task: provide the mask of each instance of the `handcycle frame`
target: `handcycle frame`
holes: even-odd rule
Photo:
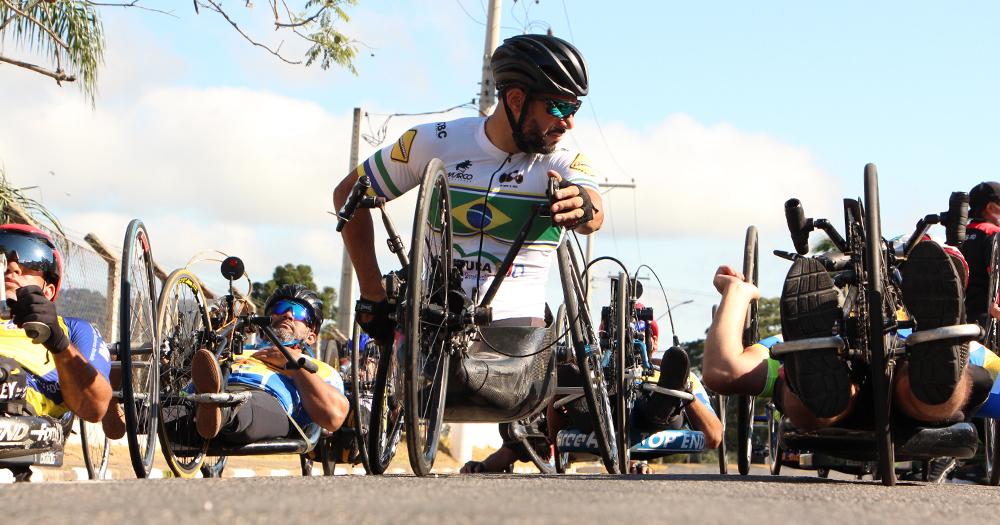
[[[808,253],[808,235],[814,228],[823,230],[843,256],[830,258],[815,255],[834,276],[835,285],[847,288],[843,322],[844,332],[833,336],[790,341],[776,344],[770,352],[772,358],[781,359],[795,352],[834,348],[850,361],[867,368],[872,385],[874,417],[874,431],[858,430],[835,427],[809,432],[792,429],[784,418],[775,430],[779,435],[775,461],[781,462],[781,450],[816,451],[851,460],[873,460],[877,462],[876,474],[884,485],[896,484],[895,463],[897,459],[926,460],[940,456],[969,457],[975,452],[975,430],[969,423],[959,423],[941,428],[921,427],[908,428],[893,424],[891,384],[895,367],[907,355],[907,346],[932,340],[977,338],[978,326],[962,325],[924,331],[911,336],[901,345],[893,334],[897,329],[914,327],[908,313],[904,320],[897,319],[897,310],[904,309],[898,283],[891,277],[932,223],[949,223],[949,240],[958,238],[961,225],[954,219],[963,215],[953,198],[950,212],[928,216],[920,220],[904,255],[898,259],[882,238],[881,231],[877,172],[874,164],[867,164],[864,171],[864,200],[844,199],[846,238],[826,219],[806,219],[800,201],[791,198],[785,205],[786,218],[797,254],[775,251],[775,255],[792,260]],[[772,466],[772,473],[777,473],[778,467]]]
[[[444,394],[447,390],[448,362],[451,355],[465,356],[471,341],[481,327],[492,322],[491,304],[537,218],[548,216],[548,205],[539,204],[521,229],[496,272],[493,280],[478,306],[467,299],[456,302],[454,291],[461,293],[460,279],[455,278],[451,258],[450,201],[447,178],[440,160],[434,158],[424,169],[415,220],[411,256],[404,257],[402,243],[384,209],[385,199],[367,194],[371,183],[367,176],[360,176],[338,214],[338,232],[352,218],[357,208],[380,208],[388,236],[389,249],[399,258],[403,268],[384,276],[389,303],[396,305],[396,321],[404,333],[396,338],[395,359],[405,363],[406,408],[404,415],[411,468],[418,475],[429,475],[433,464],[445,410]],[[589,313],[578,265],[567,240],[563,239],[556,251],[571,337],[578,364],[584,377],[584,387],[562,393],[583,394],[594,418],[605,468],[612,474],[618,471],[618,456],[607,385],[600,365],[602,353]],[[432,213],[431,206],[438,215],[440,235],[445,246],[438,260],[432,257],[428,268],[446,281],[446,291],[433,299],[423,296],[421,277],[425,271],[423,258],[427,216]],[[439,354],[429,389],[430,399],[425,403],[418,403],[417,394],[428,392],[428,388],[416,383],[427,381],[424,376],[427,363],[419,363],[420,356],[429,346],[437,346]],[[375,429],[385,414],[383,408],[373,403],[371,429]],[[428,318],[436,330],[429,343],[425,341],[421,326]],[[550,391],[530,413],[541,411],[556,393]],[[548,198],[554,194],[556,184],[550,180]],[[416,413],[415,407],[426,409],[426,417]],[[554,379],[554,360],[548,375]],[[380,376],[388,375],[380,363]],[[380,448],[369,446],[369,454]],[[413,304],[425,302],[418,310]],[[375,400],[379,401],[379,392],[377,387]],[[375,443],[380,435],[369,441]]]

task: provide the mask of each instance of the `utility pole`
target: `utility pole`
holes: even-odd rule
[[[337,322],[338,329],[349,338],[352,331],[352,293],[354,275],[352,263],[345,245],[343,253],[341,280],[340,287],[338,291],[339,295]],[[353,170],[359,165],[360,132],[362,115],[361,108],[354,108],[353,117],[353,126],[349,165],[348,171]]]
[[[484,50],[481,83],[481,88],[479,96],[479,111],[481,116],[489,115],[492,111],[495,101],[495,87],[492,77],[490,65],[490,59],[499,42],[499,35],[502,0],[490,0],[488,8],[486,28],[487,28]]]

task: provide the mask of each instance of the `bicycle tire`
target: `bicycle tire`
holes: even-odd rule
[[[110,457],[110,441],[104,433],[101,422],[91,423],[77,417],[83,457],[89,480],[96,480],[105,479]]]
[[[629,432],[631,411],[633,402],[632,395],[634,386],[629,384],[629,379],[626,373],[627,361],[626,357],[631,349],[632,337],[629,337],[627,323],[628,317],[628,292],[629,280],[627,274],[620,272],[618,276],[618,284],[615,291],[613,307],[615,328],[611,351],[613,352],[614,376],[616,391],[614,398],[615,429],[616,443],[618,451],[618,468],[621,473],[629,472],[630,451]]]
[[[172,435],[165,422],[172,417],[185,417],[192,404],[184,401],[185,389],[191,382],[191,357],[205,342],[205,335],[212,330],[206,298],[197,277],[187,269],[178,269],[171,273],[165,281],[158,300],[157,313],[157,330],[162,366],[159,382],[160,396],[158,434],[161,452],[170,470],[179,478],[193,478],[199,473],[209,445],[196,431],[194,425],[187,425],[185,436]],[[180,455],[175,452],[175,445],[177,441],[191,445],[187,448],[198,450],[193,455]]]
[[[995,486],[1000,485],[1000,436],[997,435],[1000,430],[1000,421],[992,418],[986,418],[984,421],[983,444],[984,448],[984,460],[986,472],[986,481],[988,485]]]
[[[371,472],[367,450],[368,432],[370,418],[364,417],[361,410],[363,399],[371,399],[371,389],[362,387],[361,374],[360,370],[362,365],[360,343],[362,330],[358,324],[354,322],[352,334],[351,369],[351,392],[350,401],[353,417],[355,444],[357,448],[357,458],[362,464],[367,474]],[[369,357],[366,348],[365,355],[365,366]]]
[[[142,222],[137,218],[129,223],[125,236],[123,246],[120,288],[120,311],[118,354],[121,360],[122,386],[121,394],[125,416],[128,445],[132,467],[137,477],[146,478],[151,471],[155,454],[159,403],[158,395],[159,365],[159,348],[156,331],[156,310],[154,302],[156,290],[153,260],[148,234]]]
[[[574,350],[579,370],[583,377],[582,382],[588,409],[593,421],[594,431],[602,461],[609,474],[619,474],[617,439],[615,433],[611,402],[603,372],[600,343],[592,324],[580,275],[579,266],[566,238],[557,249],[557,257],[567,314],[570,324]]]
[[[737,395],[737,438],[738,453],[737,460],[739,473],[744,476],[749,475],[751,463],[755,400],[753,395]],[[759,285],[759,265],[758,232],[756,226],[749,226],[746,231],[743,256],[743,274],[746,280],[755,286]],[[750,304],[743,332],[742,341],[745,348],[759,342],[759,329],[758,302],[755,298]]]
[[[875,164],[866,164],[864,172],[864,214],[866,282],[866,295],[868,303],[868,317],[863,326],[867,333],[873,384],[873,401],[878,468],[883,486],[892,486],[896,484],[894,449],[891,430],[891,368],[887,354],[886,336],[884,332],[884,277],[887,271],[883,260],[878,182]]]
[[[402,415],[404,410],[403,398],[405,390],[397,352],[380,346],[380,352],[369,424],[368,443],[370,474],[381,475],[386,471],[396,452],[397,447],[401,439],[404,424]]]
[[[987,298],[987,312],[989,312],[990,303],[1000,298],[1000,235],[994,235],[993,238],[989,266],[987,269],[990,278],[988,287]],[[997,320],[991,315],[987,315],[988,323],[986,329],[986,333],[985,346],[995,353],[1000,349],[1000,325]]]
[[[766,411],[768,422],[768,448],[770,473],[775,476],[779,475],[782,468],[783,450],[780,444],[780,422],[781,414],[777,410],[773,403],[767,403]]]
[[[717,450],[719,469],[720,475],[728,475],[728,464],[726,440],[725,438],[727,427],[726,409],[727,401],[727,396],[719,394],[715,394],[713,401],[714,408],[722,426],[722,432],[723,438],[720,442]]]
[[[449,312],[448,304],[449,278],[452,267],[452,236],[450,195],[446,172],[440,159],[432,159],[424,169],[414,221],[404,319],[405,375],[406,388],[404,417],[410,465],[416,475],[425,476],[431,473],[442,428],[448,375],[450,337],[444,321],[428,323],[430,330],[425,330],[425,314],[437,308],[441,317],[447,317]],[[437,244],[438,254],[428,253],[433,244]]]

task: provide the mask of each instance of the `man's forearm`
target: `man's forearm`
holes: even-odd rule
[[[696,399],[685,408],[686,413],[692,429],[702,431],[706,438],[705,447],[711,449],[717,448],[723,437],[723,430],[721,422],[718,417],[705,405]]]
[[[102,418],[112,396],[110,384],[83,356],[75,346],[71,344],[65,351],[53,355],[59,379],[60,389],[67,407],[82,419],[92,422],[97,422]]]
[[[349,407],[346,397],[315,374],[299,369],[292,377],[300,393],[303,407],[309,415],[311,419],[328,431],[333,432],[338,430],[346,417]]]
[[[371,301],[381,301],[386,297],[374,247],[374,229],[370,210],[358,208],[351,221],[347,223],[341,233],[345,248],[347,250],[358,279],[361,296]],[[334,193],[334,203],[338,210],[343,206],[353,186],[352,177],[348,176],[336,189]]]

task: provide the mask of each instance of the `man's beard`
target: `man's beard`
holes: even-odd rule
[[[282,324],[277,324],[279,325],[273,327],[273,330],[278,339],[283,342],[289,341],[297,339],[295,335],[294,330],[290,327],[286,326]]]
[[[518,145],[525,153],[536,154],[549,154],[556,150],[557,141],[550,145],[545,143],[545,137],[536,121],[529,121],[522,125],[521,141]]]

